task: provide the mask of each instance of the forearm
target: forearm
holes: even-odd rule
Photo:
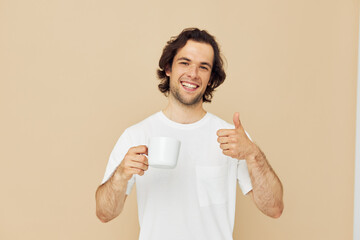
[[[105,183],[98,188],[96,192],[96,213],[99,219],[103,222],[107,222],[113,219],[118,216],[121,212],[123,208],[125,202],[126,196],[127,181],[121,178],[121,177],[116,170],[112,177]]]
[[[283,210],[283,188],[281,183],[275,172],[273,170],[267,160],[263,152],[255,145],[253,153],[246,159],[253,187],[252,195],[255,203],[260,210],[265,214],[272,217],[279,217]]]

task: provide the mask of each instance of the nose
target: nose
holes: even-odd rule
[[[196,79],[198,75],[198,70],[196,65],[192,64],[193,65],[190,65],[188,69],[187,74],[191,79]]]

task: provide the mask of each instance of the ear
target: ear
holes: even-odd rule
[[[168,64],[165,68],[166,77],[167,75],[169,77],[171,72],[171,68]]]

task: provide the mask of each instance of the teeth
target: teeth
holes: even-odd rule
[[[193,89],[197,88],[197,86],[189,83],[183,82],[182,81],[182,85],[189,88]]]

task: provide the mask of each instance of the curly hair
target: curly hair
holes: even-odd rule
[[[207,87],[203,96],[203,102],[211,102],[213,91],[223,83],[226,77],[223,65],[223,59],[222,59],[219,47],[214,37],[204,30],[200,30],[197,28],[186,28],[177,36],[173,37],[168,41],[166,46],[164,47],[162,55],[159,61],[159,68],[157,71],[157,75],[161,82],[158,86],[159,90],[167,96],[170,90],[170,78],[166,74],[166,70],[172,67],[173,60],[179,49],[185,46],[188,40],[191,40],[203,43],[206,43],[211,45],[214,51],[214,57],[212,70],[208,86]]]

